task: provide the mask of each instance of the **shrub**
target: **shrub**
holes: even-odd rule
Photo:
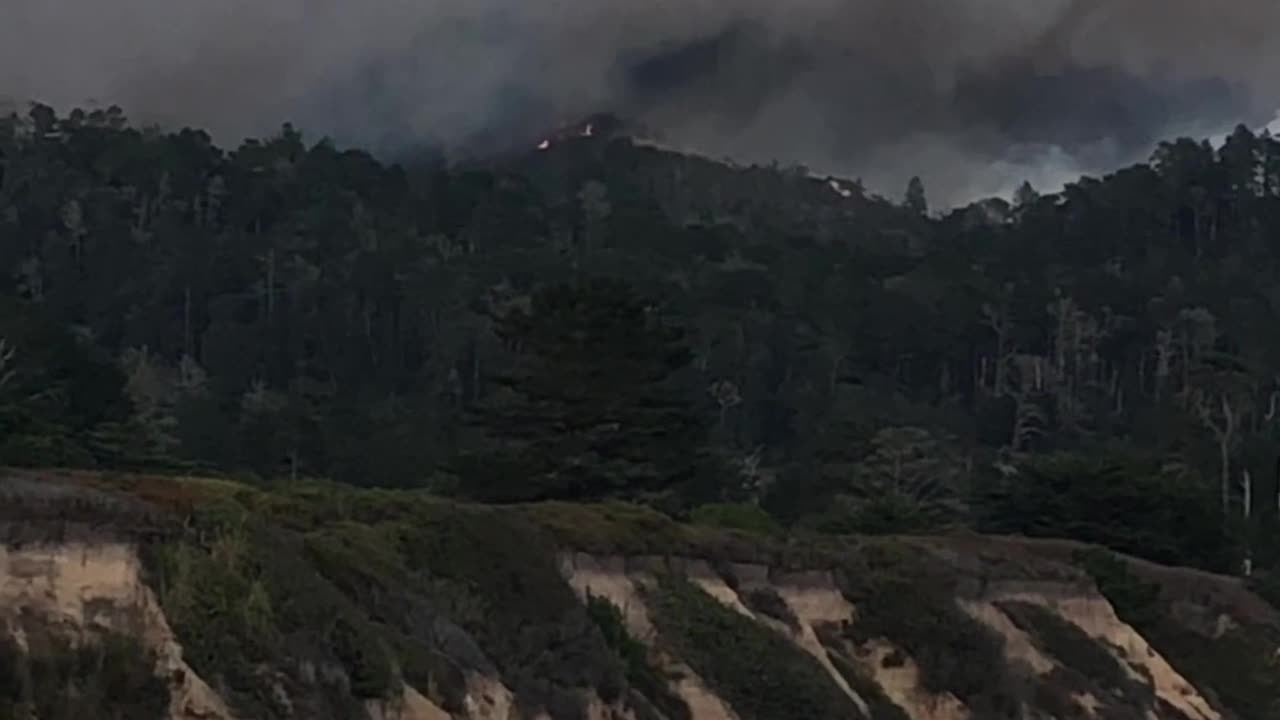
[[[782,636],[723,605],[685,579],[666,576],[648,593],[655,624],[663,641],[667,643],[719,694],[724,697],[743,720],[789,720],[796,718],[843,720],[858,713],[851,700],[836,686],[820,663]]]
[[[1113,653],[1074,624],[1044,607],[1022,602],[1008,602],[998,605],[1017,627],[1027,633],[1045,653],[1057,659],[1063,667],[1055,669],[1053,676],[1043,679],[1043,683],[1052,687],[1037,690],[1041,700],[1053,703],[1052,709],[1059,713],[1073,710],[1079,712],[1078,704],[1069,697],[1055,696],[1051,688],[1074,688],[1076,692],[1087,691],[1100,701],[1106,709],[1105,718],[1132,718],[1136,720],[1145,716],[1144,710],[1156,699],[1151,685],[1136,681]]]
[[[525,711],[545,710],[555,717],[580,718],[585,711],[583,689],[619,690],[624,686],[625,668],[609,647],[558,568],[556,548],[541,530],[514,513],[472,508],[449,507],[424,511],[411,522],[397,525],[399,549],[409,569],[426,573],[451,589],[449,596],[454,605],[444,608],[495,662]]]
[[[737,530],[760,535],[780,534],[783,529],[772,516],[758,505],[743,503],[718,503],[698,506],[690,513],[690,519],[694,524]]]
[[[758,587],[739,593],[743,603],[751,610],[778,621],[786,625],[793,630],[797,630],[801,627],[799,620],[784,599],[772,587]]]
[[[1124,455],[1089,457],[1060,454],[1037,459],[1020,467],[1016,476],[991,481],[975,504],[983,509],[977,525],[981,532],[1073,539],[1103,545],[1113,550],[1168,564],[1189,565],[1211,570],[1233,569],[1234,558],[1239,557],[1237,542],[1225,525],[1209,484],[1192,472],[1172,471],[1160,458]]]
[[[692,716],[687,704],[671,690],[667,681],[658,670],[650,663],[647,648],[631,636],[626,627],[622,613],[615,605],[605,598],[589,596],[587,600],[587,612],[599,629],[609,647],[621,658],[626,668],[626,677],[629,684],[646,698],[670,720],[691,720]]]
[[[162,720],[168,717],[169,689],[167,681],[157,676],[155,657],[132,638],[110,634],[76,646],[63,639],[38,631],[26,633],[26,652],[8,637],[0,638],[0,718],[32,717],[41,720]]]
[[[955,601],[960,595],[953,571],[914,548],[880,542],[856,550],[838,576],[843,593],[859,610],[859,621],[846,627],[847,638],[858,645],[877,639],[888,639],[903,650],[918,665],[922,686],[931,693],[951,693],[975,711],[993,713],[988,717],[1008,717],[1019,705],[1008,682],[1009,672],[1002,638],[963,611]]]
[[[1272,626],[1239,626],[1216,638],[1203,635],[1181,625],[1158,585],[1139,578],[1124,560],[1106,551],[1094,550],[1077,553],[1074,560],[1092,576],[1099,590],[1113,606],[1121,620],[1133,626],[1181,674],[1202,691],[1217,699],[1240,718],[1280,718],[1280,675],[1275,651],[1280,647],[1280,630]]]
[[[1093,579],[1098,590],[1112,605],[1120,619],[1140,630],[1159,624],[1161,611],[1159,605],[1161,590],[1157,584],[1143,581],[1132,573],[1127,562],[1106,550],[1093,549],[1075,552],[1072,559]]]
[[[911,720],[910,716],[899,706],[892,701],[876,681],[869,677],[839,653],[828,649],[827,654],[833,665],[853,690],[868,706],[870,720]]]
[[[358,699],[391,697],[400,689],[395,658],[384,635],[350,600],[318,574],[306,558],[302,541],[293,533],[273,527],[234,502],[213,503],[196,514],[188,534],[174,542],[154,544],[144,549],[144,560],[167,616],[184,648],[184,656],[198,674],[225,688],[230,704],[243,715],[273,717],[285,711],[276,700],[276,679],[262,668],[295,668],[299,662],[342,669],[347,681],[341,689]]]

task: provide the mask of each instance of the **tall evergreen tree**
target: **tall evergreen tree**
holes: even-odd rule
[[[926,194],[923,182],[918,176],[913,176],[908,183],[904,198],[904,206],[916,214],[923,215],[927,214],[928,210],[928,206]]]
[[[697,477],[706,438],[706,427],[679,384],[677,374],[693,360],[681,329],[667,325],[656,307],[635,296],[626,285],[612,280],[589,279],[573,284],[558,284],[536,292],[527,308],[518,307],[494,314],[495,332],[516,354],[513,368],[492,378],[501,389],[477,409],[473,419],[488,441],[482,451],[463,458],[465,493],[488,500],[583,499],[642,496],[687,489]]]
[[[1039,199],[1039,194],[1033,187],[1029,181],[1024,181],[1015,192],[1014,197],[1014,203],[1016,207],[1023,208],[1031,206],[1035,201]]]

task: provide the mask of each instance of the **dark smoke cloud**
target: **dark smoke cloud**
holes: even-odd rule
[[[390,150],[431,141],[456,147],[478,138],[513,138],[596,110],[614,110],[661,131],[673,145],[743,160],[806,164],[816,171],[860,176],[885,193],[894,195],[912,173],[924,175],[936,205],[1007,190],[1026,178],[1047,188],[1081,171],[1095,171],[1141,158],[1155,141],[1172,133],[1214,133],[1240,121],[1266,123],[1280,104],[1280,3],[1270,0],[794,0],[111,0],[0,0],[0,97],[41,100],[63,108],[91,101],[120,104],[139,120],[205,126],[227,141],[270,131],[288,119],[311,131]]]

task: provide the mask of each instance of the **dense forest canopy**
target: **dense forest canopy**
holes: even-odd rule
[[[914,179],[899,203],[868,195],[857,182],[772,167],[738,167],[667,151],[617,133],[572,134],[513,156],[451,168],[429,158],[396,166],[322,140],[311,144],[293,127],[227,151],[199,130],[164,131],[134,126],[117,109],[59,115],[39,105],[0,122],[0,462],[215,471],[274,479],[319,475],[361,485],[419,486],[493,501],[621,497],[728,522],[793,524],[814,530],[896,531],[958,526],[1099,540],[1139,554],[1218,568],[1269,565],[1276,526],[1280,388],[1280,140],[1239,128],[1219,147],[1184,138],[1162,144],[1147,162],[1042,195],[1025,185],[1012,202],[994,199],[940,214],[927,212],[927,188]]]

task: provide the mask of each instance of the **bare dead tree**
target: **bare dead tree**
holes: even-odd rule
[[[1008,303],[1003,301],[999,306],[988,304],[983,304],[982,311],[986,326],[994,333],[996,341],[996,356],[994,366],[995,375],[990,392],[998,398],[1005,393],[1008,367],[1006,363],[1012,355],[1012,351],[1008,346],[1009,335],[1012,327]]]
[[[1238,415],[1230,397],[1225,393],[1216,396],[1204,391],[1196,391],[1193,395],[1193,408],[1202,425],[1213,435],[1219,454],[1219,467],[1222,510],[1225,515],[1230,509],[1231,460],[1232,450],[1236,439]]]
[[[729,411],[744,401],[736,384],[728,380],[718,380],[709,385],[708,392],[716,402],[719,408],[718,426],[721,431],[725,430]]]
[[[1157,403],[1162,399],[1164,389],[1172,370],[1173,348],[1173,333],[1166,329],[1162,329],[1157,332],[1155,344],[1156,360],[1156,366],[1154,396]]]
[[[1252,496],[1253,486],[1251,474],[1247,467],[1242,470],[1240,487],[1242,494],[1242,515],[1247,527],[1251,519],[1252,511]],[[1245,551],[1246,555],[1243,561],[1243,574],[1247,577],[1251,576],[1252,572],[1253,560],[1251,544],[1246,544]]]
[[[1021,452],[1033,438],[1043,434],[1048,419],[1038,401],[1045,388],[1044,357],[1021,354],[1010,358],[1011,377],[1006,394],[1015,401],[1014,421],[1010,439],[1010,449],[1014,452]]]
[[[1185,308],[1179,312],[1177,323],[1178,329],[1178,342],[1175,348],[1178,352],[1178,362],[1181,378],[1180,395],[1189,408],[1192,401],[1192,374],[1205,354],[1212,350],[1218,337],[1217,319],[1210,311],[1202,307]]]
[[[741,488],[754,502],[758,502],[762,493],[766,491],[777,479],[774,471],[764,466],[763,461],[764,445],[758,445],[748,454],[736,460],[737,473],[741,483]]]
[[[1107,389],[1101,375],[1102,365],[1099,352],[1099,345],[1109,332],[1109,328],[1090,313],[1083,310],[1071,296],[1059,294],[1047,309],[1053,321],[1051,337],[1052,351],[1047,389],[1054,404],[1056,421],[1062,429],[1079,434],[1087,434],[1092,416],[1085,392],[1090,389]],[[1109,310],[1104,310],[1104,318],[1111,318]]]

